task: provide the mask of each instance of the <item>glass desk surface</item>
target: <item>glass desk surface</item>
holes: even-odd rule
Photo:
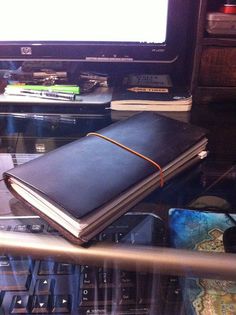
[[[167,182],[164,187],[154,192],[119,221],[114,223],[110,228],[99,235],[92,244],[88,244],[87,250],[104,243],[130,246],[131,251],[141,248],[149,254],[164,248],[163,256],[153,256],[158,268],[150,270],[134,268],[128,264],[107,266],[99,264],[92,266],[85,264],[75,264],[73,260],[68,261],[54,257],[45,252],[45,256],[37,259],[24,255],[5,255],[1,250],[0,257],[0,314],[32,313],[51,314],[180,314],[236,314],[236,276],[227,265],[222,266],[226,261],[223,257],[229,257],[228,263],[235,263],[234,254],[224,254],[223,237],[224,231],[236,223],[236,168],[235,163],[236,159],[236,120],[235,109],[225,105],[193,106],[190,114],[184,113],[175,117],[208,129],[208,143],[209,157]],[[87,115],[57,114],[29,114],[15,113],[0,114],[0,166],[1,178],[4,171],[72,141],[84,136],[89,132],[96,131],[124,117],[107,111]],[[55,231],[48,232],[50,227],[10,194],[1,179],[0,184],[0,237],[5,233],[19,233],[19,242],[26,231],[29,236],[40,235],[58,237]],[[199,259],[190,253],[200,254],[204,252],[216,254],[216,262],[212,265],[212,256],[207,265],[204,261],[205,257]],[[174,252],[165,252],[165,248],[179,251],[181,258]],[[142,251],[139,251],[138,259],[142,260]],[[183,265],[172,269],[171,265],[182,264]],[[172,112],[166,115],[172,117]],[[165,262],[168,268],[164,269]],[[64,246],[63,242],[58,245]]]

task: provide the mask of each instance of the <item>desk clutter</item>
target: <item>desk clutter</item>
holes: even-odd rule
[[[207,32],[211,35],[222,35],[220,36],[228,35],[235,36],[236,34],[236,6],[235,4],[234,10],[235,10],[234,14],[230,14],[219,12],[211,12],[207,14],[207,23],[206,28]]]
[[[1,69],[0,74],[1,88],[0,92],[7,96],[13,96],[12,102],[17,101],[16,96],[23,98],[22,101],[35,102],[38,100],[46,100],[46,102],[55,101],[75,102],[77,101],[83,103],[84,99],[89,103],[89,96],[97,89],[103,96],[105,92],[101,93],[101,88],[108,87],[108,78],[106,74],[85,71],[81,71],[72,75],[67,65],[67,67],[61,62],[56,63],[54,62],[23,62],[21,66],[14,70],[8,69]],[[100,104],[100,100],[99,93],[95,93],[98,99],[96,103]],[[110,91],[108,88],[107,91],[108,96],[110,95]],[[106,103],[107,99],[103,101]]]
[[[188,88],[184,87],[175,87],[169,74],[129,74],[118,80],[118,82],[107,74],[87,71],[81,71],[77,74],[69,74],[62,66],[55,70],[47,69],[38,70],[38,68],[34,69],[32,64],[24,64],[16,70],[0,70],[1,86],[2,98],[1,102],[15,103],[14,102],[32,104],[36,103],[47,104],[58,103],[58,106],[68,103],[76,105],[87,105],[89,107],[96,104],[95,96],[97,100],[98,109],[102,107],[117,111],[153,111],[190,112],[192,105],[192,96]]]

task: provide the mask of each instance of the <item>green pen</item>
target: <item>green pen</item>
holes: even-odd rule
[[[11,85],[11,84],[7,86],[7,88],[20,89],[25,90],[44,91],[68,93],[80,94],[80,90],[79,86],[73,85],[55,85],[49,86],[43,85],[39,85],[15,84]]]

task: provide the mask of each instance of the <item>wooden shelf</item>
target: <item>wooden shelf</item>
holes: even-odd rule
[[[193,95],[193,99],[195,104],[201,105],[210,103],[214,102],[217,103],[224,102],[224,103],[228,102],[230,103],[235,101],[236,97],[236,88],[234,87],[222,87],[202,86],[198,86]],[[236,103],[235,106],[236,108]]]
[[[202,41],[202,45],[207,46],[212,46],[229,47],[236,47],[236,37],[204,37]]]
[[[207,13],[211,11],[217,11],[220,6],[224,4],[225,0],[218,0],[214,3],[210,0],[198,0],[197,22],[195,34],[196,38],[193,56],[193,62],[191,82],[191,89],[193,96],[193,100],[199,104],[202,103],[229,101],[236,100],[236,36],[231,36],[233,35],[215,36],[211,35],[206,32],[206,23]]]

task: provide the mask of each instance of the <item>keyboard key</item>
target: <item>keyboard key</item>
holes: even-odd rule
[[[136,288],[134,287],[122,287],[120,293],[120,297],[119,304],[121,305],[136,304]]]
[[[99,270],[98,277],[99,281],[98,281],[100,289],[101,288],[114,287],[115,285],[113,281],[113,271],[111,269],[107,269],[102,268]]]
[[[50,226],[48,226],[47,231],[50,233],[58,233],[58,232],[54,227]]]
[[[0,225],[0,231],[8,231],[12,228],[10,226],[6,225]]]
[[[86,265],[81,265],[81,270],[80,268],[81,272],[81,273],[86,272],[92,272],[97,268],[92,266]]]
[[[92,305],[96,304],[97,298],[97,293],[94,288],[86,288],[88,289],[84,289],[80,290],[79,298],[80,296],[79,305],[80,306],[94,306]]]
[[[3,299],[4,295],[4,291],[0,290],[0,306],[1,306]]]
[[[126,286],[126,285],[130,286],[131,285],[135,285],[136,283],[136,273],[134,272],[132,272],[121,270],[119,272],[119,281],[122,286]]]
[[[30,260],[19,260],[1,259],[0,257],[0,275],[4,274],[7,275],[16,274],[14,275],[29,274],[31,273],[31,270],[32,264]]]
[[[38,279],[36,282],[35,289],[35,295],[44,295],[44,294],[48,295],[52,293],[53,285],[54,281],[53,279],[43,278],[42,279]]]
[[[8,257],[4,255],[5,256],[0,256],[0,268],[3,267],[3,268],[9,266],[10,264],[9,258]]]
[[[26,275],[19,275],[16,277],[13,275],[1,275],[0,282],[0,290],[7,291],[23,291],[28,290],[31,278],[30,276]]]
[[[22,225],[17,225],[14,227],[14,231],[19,232],[27,232],[28,230],[28,226],[24,224]]]
[[[98,289],[98,305],[103,305],[105,306],[112,305],[113,301],[113,289],[111,288],[100,288],[102,289]]]
[[[74,265],[67,263],[58,263],[56,266],[56,274],[68,275],[73,274],[74,270]]]
[[[136,290],[137,294],[137,298],[141,304],[152,304],[156,301],[153,300],[156,299],[156,295],[153,294],[153,292],[158,292],[159,286],[159,281],[156,277],[156,281],[155,282],[153,276],[151,273],[141,272],[137,275]]]
[[[80,307],[99,306],[107,306],[112,305],[113,299],[112,301],[113,295],[113,293],[112,288],[106,288],[108,289],[102,288],[103,289],[92,288],[88,288],[86,289],[80,290],[80,294],[79,296],[80,300],[79,301],[79,305]]]
[[[36,233],[42,233],[44,229],[44,225],[37,224],[33,224],[28,227],[29,232]]]
[[[71,309],[72,299],[70,295],[57,295],[53,297],[52,313],[69,313]]]
[[[92,306],[94,307],[89,307],[81,308],[80,306],[78,315],[109,315],[114,315],[117,313],[112,312],[111,307],[106,307]],[[130,313],[128,314],[131,315],[136,315],[138,314]],[[139,315],[147,315],[145,314],[139,313],[141,314]]]
[[[80,288],[93,288],[96,286],[97,282],[97,268],[86,266],[88,265],[85,265],[81,267],[80,282]]]
[[[33,296],[32,307],[32,313],[48,313],[50,310],[50,297],[47,295],[36,295],[38,296]]]
[[[41,261],[39,266],[39,270],[38,274],[41,275],[50,275],[55,274],[54,268],[55,266],[55,262],[51,261]]]
[[[29,295],[23,295],[25,296],[20,295],[16,295],[14,296],[13,296],[11,308],[10,307],[11,311],[10,312],[14,314],[25,314],[29,312]]]
[[[170,277],[169,277],[166,288],[167,294],[166,298],[168,302],[169,303],[173,303],[173,304],[178,302],[178,303],[182,302],[182,294],[181,285],[180,285],[178,277],[172,276]]]
[[[117,232],[116,234],[115,232],[114,239],[117,244],[118,243],[124,238],[125,234],[122,232]]]
[[[103,232],[99,234],[99,239],[100,241],[113,242],[114,240],[114,235],[111,233]]]

